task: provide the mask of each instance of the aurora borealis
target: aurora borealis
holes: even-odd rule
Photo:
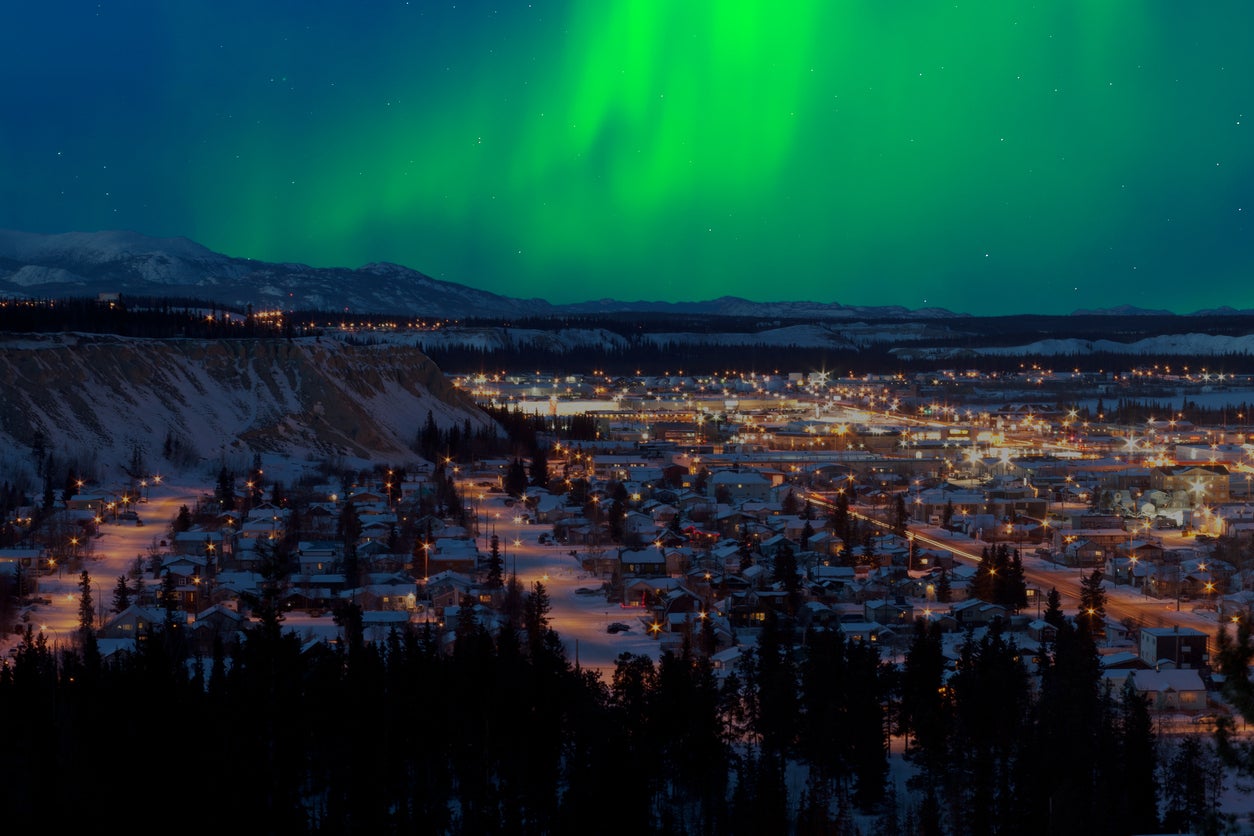
[[[513,296],[570,302],[601,298],[689,301],[733,295],[755,300],[942,307],[975,314],[1048,313],[1125,305],[1187,312],[1212,307],[1254,308],[1254,49],[1254,2],[1092,2],[756,2],[732,0],[456,3],[136,0],[122,3],[47,2],[7,9],[0,33],[0,227],[40,232],[116,229],[190,238],[227,255],[334,267],[390,260],[443,279]]]

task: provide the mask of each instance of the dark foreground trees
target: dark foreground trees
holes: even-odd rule
[[[607,679],[572,665],[548,621],[547,592],[536,583],[512,620],[491,631],[473,620],[443,637],[428,625],[365,642],[360,611],[350,607],[337,616],[345,637],[338,645],[306,645],[283,625],[273,600],[254,601],[255,624],[242,642],[190,655],[186,624],[160,625],[131,652],[102,655],[89,630],[58,650],[42,633],[27,632],[17,656],[0,674],[0,814],[12,832],[100,825],[112,816],[134,817],[172,831],[280,834],[547,833],[1105,833],[1149,832],[1157,825],[1155,737],[1145,705],[1129,692],[1112,694],[1100,686],[1091,636],[1065,625],[1056,646],[1042,653],[1040,687],[1032,685],[1034,658],[997,630],[966,640],[956,672],[948,670],[935,628],[921,623],[902,667],[887,665],[874,643],[849,640],[839,629],[798,632],[788,618],[771,616],[736,668],[717,677],[708,659],[682,645],[658,658],[624,653]],[[890,769],[890,732],[909,742],[910,782]],[[1173,826],[1189,819],[1198,804],[1192,794],[1169,799]]]

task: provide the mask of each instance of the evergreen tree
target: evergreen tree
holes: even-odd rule
[[[1106,593],[1102,586],[1103,574],[1100,569],[1094,569],[1090,574],[1083,577],[1081,582],[1079,610],[1076,621],[1078,629],[1090,635],[1094,641],[1105,635]]]
[[[993,602],[995,597],[996,574],[999,568],[997,564],[998,552],[985,545],[982,550],[981,559],[971,580],[969,587],[971,597],[987,602]]]
[[[1246,723],[1254,723],[1254,679],[1250,676],[1254,665],[1254,630],[1245,618],[1236,623],[1235,634],[1230,634],[1227,628],[1221,627],[1217,634],[1216,670],[1223,675],[1222,694]],[[1224,761],[1235,768],[1241,776],[1248,779],[1254,776],[1254,744],[1237,737],[1233,720],[1221,714],[1216,735],[1217,751]]]
[[[514,458],[506,472],[504,488],[507,494],[516,498],[520,497],[525,493],[528,483],[525,465],[520,458]]]
[[[872,811],[883,798],[885,780],[888,774],[888,750],[887,727],[884,706],[887,693],[886,675],[880,663],[878,645],[860,640],[850,640],[847,650],[850,676],[847,688],[848,709],[851,728],[850,759],[854,781],[853,801],[864,811]]]
[[[891,516],[891,525],[893,532],[899,536],[904,536],[908,526],[909,517],[905,502],[904,496],[899,493],[894,496],[893,506]]]
[[[939,603],[950,603],[952,598],[952,582],[948,569],[942,569],[941,573],[936,586],[936,598]]]
[[[756,652],[750,653],[744,669],[745,683],[752,698],[750,706],[750,725],[758,736],[764,752],[771,756],[781,756],[791,751],[796,742],[798,731],[798,694],[799,674],[793,638],[792,620],[780,616],[773,610],[768,610],[759,635]]]
[[[75,475],[73,470],[69,470],[62,491],[62,501],[66,502],[78,493],[78,487],[79,479]]]
[[[127,576],[123,574],[118,577],[117,583],[114,589],[112,608],[113,612],[120,613],[131,605],[131,590],[127,582]]]
[[[1020,552],[1017,550],[1010,559],[1006,569],[1006,577],[1001,589],[999,602],[1016,614],[1027,606],[1027,582]]]
[[[175,615],[179,606],[179,594],[177,588],[177,581],[173,572],[167,569],[162,572],[162,584],[157,598],[164,612],[166,625],[172,625],[175,620]]]
[[[79,581],[80,597],[78,611],[78,625],[80,630],[86,632],[93,628],[95,620],[95,612],[91,588],[92,582],[88,571],[84,569],[80,574]]]
[[[437,461],[440,443],[440,432],[432,411],[428,410],[423,428],[420,432],[417,443],[418,451],[423,458],[433,462]]]
[[[1165,765],[1164,781],[1165,797],[1163,828],[1171,832],[1222,833],[1218,800],[1223,788],[1222,771],[1218,769],[1218,759],[1211,748],[1204,740],[1192,735],[1186,735],[1179,739],[1174,753]]]
[[[1100,753],[1115,748],[1105,739],[1112,721],[1101,696],[1101,669],[1095,644],[1090,634],[1065,621],[1058,628],[1051,660],[1042,667],[1034,746],[1040,755],[1036,765],[1036,793],[1021,795],[1023,816],[1029,821],[1046,821],[1046,832],[1053,834],[1100,832],[1105,821],[1101,788],[1105,786],[1099,771]]]
[[[849,508],[849,499],[845,491],[840,491],[837,495],[831,519],[833,532],[843,541],[847,543],[852,539]]]
[[[1030,693],[1027,673],[1015,642],[1006,638],[1000,621],[995,621],[977,642],[969,631],[960,653],[958,669],[952,679],[955,709],[951,748],[953,759],[947,774],[950,780],[948,791],[954,801],[954,809],[961,827],[977,833],[1019,832],[1020,815],[1013,793],[1015,771],[1020,755],[1027,747],[1023,731],[1028,728]]]
[[[949,708],[944,680],[946,668],[939,623],[918,618],[915,623],[912,643],[905,657],[900,684],[900,728],[913,745],[909,756],[918,764],[923,785],[934,791],[937,787],[947,766],[947,731],[950,725]]]
[[[607,520],[609,536],[611,541],[617,543],[623,542],[625,534],[625,524],[627,509],[625,502],[621,500],[616,499],[608,503]]]
[[[1149,833],[1158,831],[1158,744],[1149,710],[1149,699],[1135,690],[1131,681],[1125,681],[1117,709],[1118,757],[1115,773],[1110,777],[1109,784],[1119,790],[1110,817],[1113,823],[1131,833]]]
[[[220,510],[225,511],[235,510],[235,498],[234,475],[223,465],[219,472],[214,497],[218,501]]]
[[[490,589],[499,589],[504,586],[503,575],[503,561],[501,557],[499,537],[494,533],[491,537],[488,565],[485,580],[485,586]]]
[[[801,587],[801,580],[795,553],[790,543],[783,541],[775,553],[772,580],[788,593],[789,613],[794,614],[799,603],[799,595]]]
[[[1066,620],[1065,614],[1063,613],[1061,605],[1061,597],[1056,587],[1051,589],[1046,598],[1046,607],[1043,614],[1043,620],[1057,629],[1062,627]]]
[[[530,481],[531,485],[544,488],[548,488],[551,477],[549,473],[547,449],[539,446],[532,455],[530,466]]]
[[[537,580],[533,583],[532,588],[523,603],[523,628],[527,637],[528,646],[533,656],[538,655],[550,630],[548,616],[551,609],[551,603],[546,589],[543,583]]]

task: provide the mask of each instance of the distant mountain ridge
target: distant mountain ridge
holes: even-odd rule
[[[801,301],[759,302],[728,296],[706,301],[685,302],[598,300],[557,306],[544,300],[509,297],[434,278],[408,267],[390,263],[370,263],[358,268],[324,268],[295,263],[273,263],[222,255],[186,238],[158,238],[121,230],[48,234],[0,230],[0,295],[21,298],[56,298],[94,296],[100,293],[201,298],[225,305],[291,309],[332,310],[438,318],[518,317],[643,312],[785,319],[946,319],[966,316],[937,307],[910,309],[899,305],[861,306]]]
[[[314,267],[299,263],[276,263],[223,255],[185,237],[161,238],[124,230],[46,234],[0,229],[0,297],[21,298],[93,297],[103,292],[136,296],[198,298],[228,306],[332,311],[442,319],[507,319],[629,313],[840,322],[859,320],[928,320],[938,322],[980,318],[938,307],[909,308],[899,305],[872,306],[802,301],[759,302],[731,296],[699,301],[665,301],[602,299],[556,305],[543,299],[510,297],[435,278],[408,267],[386,262],[369,263],[359,267]],[[1225,307],[1186,314],[1124,305],[1118,307],[1076,310],[1070,315],[1122,318],[1254,316],[1254,310]]]
[[[155,238],[128,231],[49,234],[0,231],[0,295],[24,298],[57,298],[95,296],[100,293],[199,298],[225,305],[288,309],[333,310],[439,318],[463,318],[479,310],[502,316],[544,315],[553,307],[540,300],[518,300],[439,280],[399,265],[376,263],[357,269],[312,267],[290,263],[270,263],[221,255],[185,238]]]

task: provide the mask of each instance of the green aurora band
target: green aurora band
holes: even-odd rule
[[[0,226],[50,232],[114,228],[188,237],[229,255],[336,267],[390,260],[453,281],[509,295],[567,302],[600,298],[694,300],[733,294],[751,299],[938,306],[976,314],[1058,312],[1126,304],[1185,312],[1223,305],[1254,308],[1253,147],[1248,134],[1254,91],[1254,3],[1084,2],[762,2],[719,0],[459,4],[222,2],[136,3],[95,16],[26,8],[0,42],[6,111],[29,116],[1,127]]]

